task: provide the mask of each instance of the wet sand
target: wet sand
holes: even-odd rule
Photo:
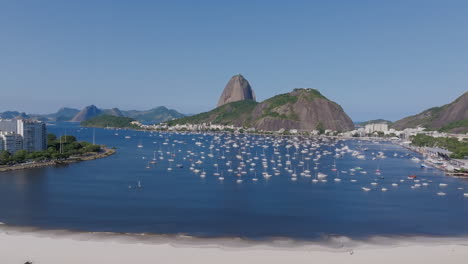
[[[373,263],[392,263],[396,264],[405,263],[465,263],[468,258],[468,238],[429,238],[419,237],[397,238],[381,238],[377,237],[364,241],[355,241],[342,237],[330,239],[327,243],[300,242],[282,239],[265,242],[255,242],[232,238],[208,239],[203,239],[180,236],[166,236],[101,233],[84,233],[64,231],[45,231],[23,228],[14,228],[3,226],[0,229],[0,263],[23,263],[30,261],[35,264],[45,263],[49,264],[108,263],[224,263],[230,264],[247,263],[354,263],[358,264]]]

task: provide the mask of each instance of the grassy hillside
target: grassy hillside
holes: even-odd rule
[[[149,122],[156,123],[165,122],[173,119],[180,118],[184,117],[185,115],[178,112],[178,111],[171,109],[169,109],[163,106],[161,106],[145,111],[139,111],[135,110],[125,111],[123,113],[125,116],[130,117],[142,122]]]
[[[193,124],[210,123],[217,124],[253,127],[259,130],[275,131],[282,128],[287,129],[298,128],[296,129],[310,130],[315,129],[318,123],[324,124],[325,128],[340,131],[349,130],[354,127],[352,122],[339,105],[329,100],[318,91],[314,89],[304,88],[299,89],[295,89],[291,92],[274,96],[260,103],[250,100],[239,101],[227,104],[207,112],[192,116],[178,119],[168,122],[169,125],[184,124],[188,123]]]
[[[442,127],[439,131],[444,132],[449,132],[464,133],[468,133],[468,119],[464,119],[466,120],[455,121],[457,122],[452,122]]]
[[[359,125],[366,126],[364,125],[370,124],[374,124],[378,123],[379,124],[384,123],[389,125],[389,126],[393,124],[393,122],[388,120],[382,119],[374,119],[376,120],[371,120],[363,122],[360,122]]]
[[[243,101],[240,101],[227,104],[214,109],[208,112],[201,113],[193,116],[185,117],[174,120],[168,122],[169,125],[184,124],[188,123],[193,124],[208,123],[212,123],[228,125],[235,124],[233,125],[238,125],[242,123],[248,124],[251,120],[250,114],[258,103],[252,100],[247,100]]]
[[[440,130],[450,132],[468,130],[468,126],[464,120],[468,119],[468,92],[465,93],[452,102],[443,106],[430,108],[418,114],[404,118],[395,122],[393,126],[397,129],[413,128],[419,126],[424,127],[430,130]]]
[[[135,125],[131,124],[132,121],[136,120],[131,118],[126,117],[107,115],[99,115],[88,120],[81,122],[81,126],[90,127],[104,127],[125,128],[139,128]]]

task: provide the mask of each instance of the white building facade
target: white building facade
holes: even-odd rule
[[[16,153],[18,151],[23,149],[23,141],[22,136],[13,132],[0,131],[0,151],[6,150],[8,151],[12,154]]]
[[[388,124],[384,123],[370,123],[372,124],[367,124],[365,127],[365,132],[369,134],[369,133],[380,132],[387,132],[388,130]]]
[[[9,119],[0,119],[0,131],[11,132],[17,133],[17,121],[19,120]]]
[[[21,135],[23,139],[23,149],[29,152],[46,150],[47,145],[47,140],[46,127],[45,123],[41,122],[26,120],[18,120],[17,125],[17,133]]]
[[[29,152],[46,150],[47,146],[47,132],[45,123],[37,121],[20,119],[18,120],[0,120],[0,137],[2,141],[0,143],[2,146],[0,150],[6,150],[10,152],[10,153],[14,153],[19,150],[25,150]]]

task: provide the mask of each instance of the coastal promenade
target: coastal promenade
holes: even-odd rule
[[[425,158],[424,163],[432,167],[440,170],[444,172],[447,176],[464,177],[468,177],[468,173],[464,172],[458,172],[451,170],[448,169],[447,163],[453,166],[454,165],[458,165],[463,162],[460,160],[448,159],[443,165],[432,162],[431,159],[426,159]],[[401,146],[409,150],[420,154],[424,156],[425,157],[427,157],[432,156],[424,149],[426,148],[414,147],[403,144],[398,144]],[[465,164],[467,163],[463,161],[464,165]]]
[[[38,168],[50,166],[69,164],[77,162],[92,160],[103,158],[113,155],[116,151],[115,149],[104,147],[106,146],[101,146],[102,150],[97,153],[91,153],[78,156],[73,156],[69,158],[61,160],[55,160],[40,162],[31,162],[19,164],[12,165],[0,166],[0,172],[4,172],[18,170]]]

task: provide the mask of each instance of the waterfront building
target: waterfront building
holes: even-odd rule
[[[388,130],[388,124],[384,123],[371,123],[366,125],[365,128],[366,133],[382,132],[387,132]]]
[[[17,133],[17,120],[13,119],[0,119],[0,131],[12,132]]]
[[[12,153],[16,152],[18,150],[22,149],[28,151],[28,152],[45,150],[47,147],[47,134],[46,127],[45,123],[37,121],[21,119],[16,120],[12,120],[0,119],[0,129],[2,140],[2,150],[7,150]]]
[[[17,133],[21,135],[23,139],[23,149],[28,151],[28,152],[45,150],[47,146],[47,138],[46,127],[45,123],[36,121],[28,120],[18,120],[17,125]]]
[[[6,150],[8,151],[12,154],[16,153],[18,151],[23,149],[23,141],[22,136],[13,132],[0,131],[0,151]]]

